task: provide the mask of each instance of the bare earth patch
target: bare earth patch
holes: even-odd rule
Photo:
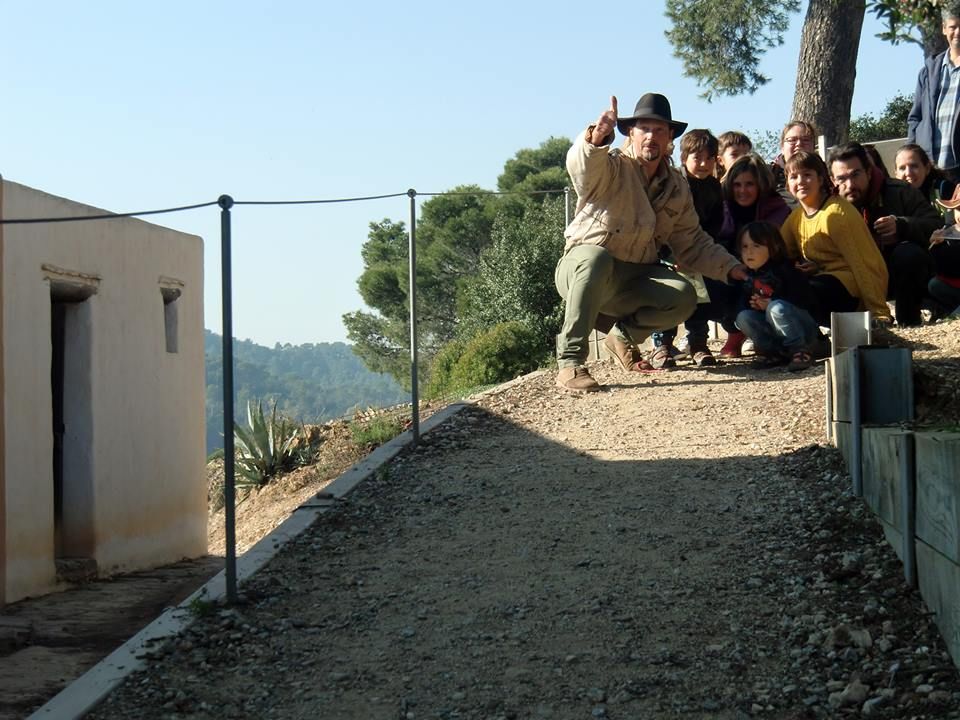
[[[823,447],[824,381],[821,367],[798,374],[752,370],[742,361],[707,370],[684,369],[655,375],[628,375],[601,364],[593,369],[609,390],[581,397],[562,393],[548,371],[481,400],[404,453],[291,544],[243,589],[247,602],[202,618],[94,713],[96,718],[491,718],[815,718],[819,717],[960,718],[960,679],[917,593],[903,585],[901,568],[869,511],[848,493],[849,481],[836,450]],[[950,422],[956,407],[941,408],[955,386],[959,324],[892,333],[917,347],[918,399],[929,425]]]

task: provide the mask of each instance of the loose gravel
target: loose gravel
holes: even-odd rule
[[[593,370],[608,391],[579,397],[558,391],[549,372],[482,399],[387,466],[296,540],[246,586],[240,606],[208,608],[184,634],[155,651],[150,662],[91,715],[96,718],[334,718],[347,720],[443,718],[511,719],[518,718],[868,718],[960,719],[960,678],[918,593],[903,584],[902,568],[868,509],[848,492],[850,482],[837,451],[823,445],[824,380],[821,366],[795,375],[729,363],[711,370],[684,369],[653,375],[624,374],[600,363]]]

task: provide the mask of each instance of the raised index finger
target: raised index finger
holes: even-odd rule
[[[616,96],[611,96],[610,103],[610,109],[615,117],[619,116],[618,115],[618,107],[617,100]]]

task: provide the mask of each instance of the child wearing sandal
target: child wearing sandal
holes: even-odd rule
[[[735,325],[754,342],[756,357],[753,365],[768,368],[787,364],[787,369],[794,372],[804,370],[813,365],[812,348],[818,333],[818,327],[809,310],[813,305],[813,293],[806,277],[789,258],[784,240],[776,226],[767,222],[758,221],[746,224],[737,236],[736,247],[743,262],[750,270],[750,278],[745,281],[741,305],[743,309],[737,314]]]

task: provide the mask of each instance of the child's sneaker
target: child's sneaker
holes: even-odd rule
[[[660,345],[652,350],[646,359],[646,361],[653,370],[665,370],[676,366],[676,361],[670,355],[666,345]]]
[[[672,356],[677,360],[687,359],[690,355],[689,350],[689,339],[687,335],[678,340],[673,348],[674,354]]]
[[[701,342],[691,342],[689,350],[692,360],[697,367],[712,366],[717,364],[716,358],[712,354],[705,341]]]

